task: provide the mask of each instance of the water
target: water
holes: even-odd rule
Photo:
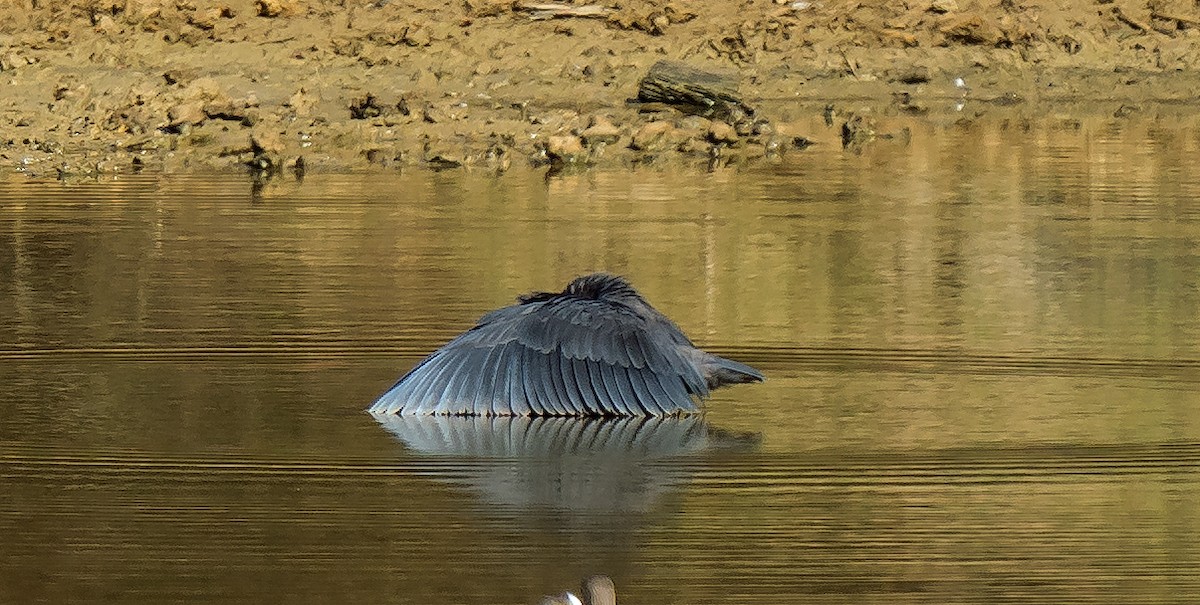
[[[752,169],[701,174],[646,170],[554,177],[518,172],[497,177],[464,173],[321,176],[258,187],[234,177],[142,176],[101,183],[0,182],[0,536],[0,603],[531,603],[594,572],[612,575],[624,603],[1190,603],[1200,601],[1200,308],[1200,135],[1188,117],[1062,120],[1052,116],[1019,124],[996,120],[915,129],[909,143],[881,141],[856,154],[825,145]],[[704,348],[760,367],[769,381],[718,392],[703,419],[614,423],[374,419],[363,409],[403,371],[490,309],[595,268],[623,273]]]

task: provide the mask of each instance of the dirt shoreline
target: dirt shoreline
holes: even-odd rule
[[[947,122],[997,113],[1035,118],[1070,105],[1120,116],[1157,104],[1194,105],[1200,85],[1200,10],[1190,1],[919,0],[896,3],[754,0],[697,2],[642,0],[556,5],[573,16],[549,18],[533,4],[474,0],[447,5],[426,0],[359,2],[284,0],[135,0],[77,1],[11,0],[0,11],[0,169],[37,176],[118,174],[132,171],[287,170],[340,171],[405,167],[502,169],[529,164],[574,169],[669,163],[749,162],[781,153],[801,153],[806,140],[840,144],[847,123],[850,144],[864,144],[909,120]],[[738,71],[741,94],[771,125],[752,132],[732,132],[726,124],[674,110],[626,104],[650,66],[661,59],[680,60],[702,68]],[[813,132],[817,115],[831,128]]]

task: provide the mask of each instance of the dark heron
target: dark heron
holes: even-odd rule
[[[406,374],[371,406],[370,412],[409,415],[572,416],[659,416],[699,411],[694,399],[707,397],[710,390],[728,384],[763,381],[763,375],[752,367],[698,350],[674,323],[653,308],[624,278],[599,272],[574,279],[561,293],[538,292],[519,297],[518,304],[483,315],[476,326],[439,349]]]

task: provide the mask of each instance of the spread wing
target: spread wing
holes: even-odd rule
[[[467,415],[566,416],[654,416],[697,411],[692,396],[708,396],[707,383],[690,353],[695,349],[675,325],[651,309],[639,310],[611,301],[564,297],[503,308],[484,316],[476,326],[432,354],[402,378],[370,407],[372,413]]]

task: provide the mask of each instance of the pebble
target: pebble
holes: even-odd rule
[[[587,154],[582,142],[579,137],[571,135],[557,135],[548,137],[545,150],[547,155],[554,161],[565,163],[579,163],[586,160]]]
[[[734,145],[739,141],[739,137],[735,129],[727,123],[719,121],[713,121],[710,126],[707,133],[707,137],[710,142],[717,144]]]
[[[608,118],[601,116],[593,116],[590,121],[589,126],[580,133],[584,143],[589,146],[591,146],[601,143],[610,144],[615,142],[620,138],[621,132],[619,128],[611,123]]]

